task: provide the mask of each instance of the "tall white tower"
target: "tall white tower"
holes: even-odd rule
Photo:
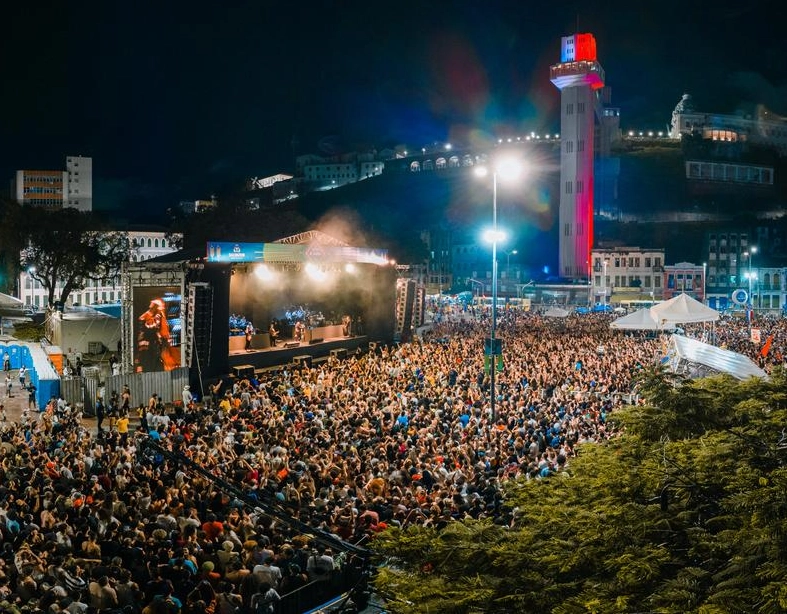
[[[592,34],[584,33],[561,38],[561,62],[550,67],[550,80],[561,92],[561,156],[559,230],[559,276],[573,279],[586,278],[590,273],[590,255],[593,245],[594,134],[596,110],[600,103],[597,93],[604,85],[605,78],[603,69],[597,60],[595,39]]]

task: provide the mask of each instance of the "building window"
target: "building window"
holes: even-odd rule
[[[565,184],[565,193],[568,194],[572,194],[573,192],[573,185],[572,181],[566,181]]]
[[[564,229],[564,236],[571,236],[571,225],[570,223],[566,223]]]
[[[583,139],[579,139],[577,145],[577,151],[580,152],[584,152],[584,141]]]

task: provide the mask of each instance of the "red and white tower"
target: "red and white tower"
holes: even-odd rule
[[[604,86],[605,78],[603,69],[597,60],[595,39],[592,34],[584,33],[561,38],[561,62],[550,67],[550,80],[561,92],[561,155],[559,229],[559,276],[575,279],[589,276],[590,256],[593,243],[594,138],[595,116],[600,106],[598,93]]]

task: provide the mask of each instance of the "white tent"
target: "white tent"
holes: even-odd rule
[[[632,313],[615,319],[610,325],[611,329],[626,330],[647,330],[654,331],[660,329],[659,322],[653,316],[650,308],[643,308]],[[666,330],[672,330],[675,326],[667,325]]]
[[[568,311],[559,307],[555,307],[553,306],[548,309],[544,314],[545,317],[560,318],[564,318],[570,315]]]
[[[706,306],[700,302],[683,293],[675,297],[653,306],[650,310],[653,317],[662,328],[669,324],[700,322],[713,322],[719,319],[719,312]]]
[[[25,315],[24,304],[20,299],[6,294],[0,293],[0,316],[13,317],[20,317]]]

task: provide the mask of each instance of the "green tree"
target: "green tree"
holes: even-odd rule
[[[119,274],[122,263],[128,261],[130,248],[126,232],[111,231],[106,224],[93,215],[70,208],[53,211],[32,207],[23,207],[20,227],[23,244],[20,261],[21,266],[29,271],[31,276],[48,291],[48,305],[65,304],[71,292],[83,290],[89,281],[112,280]],[[60,295],[56,296],[58,282],[63,283]]]
[[[552,612],[557,614],[657,612],[661,613],[786,612],[787,604],[787,380],[780,370],[768,381],[739,382],[725,376],[679,383],[660,371],[650,371],[642,382],[642,392],[651,402],[644,406],[632,406],[614,415],[626,434],[606,445],[585,444],[566,472],[547,479],[513,483],[506,489],[510,514],[505,523],[465,520],[442,531],[418,526],[389,530],[373,542],[382,564],[375,584],[393,612]]]

